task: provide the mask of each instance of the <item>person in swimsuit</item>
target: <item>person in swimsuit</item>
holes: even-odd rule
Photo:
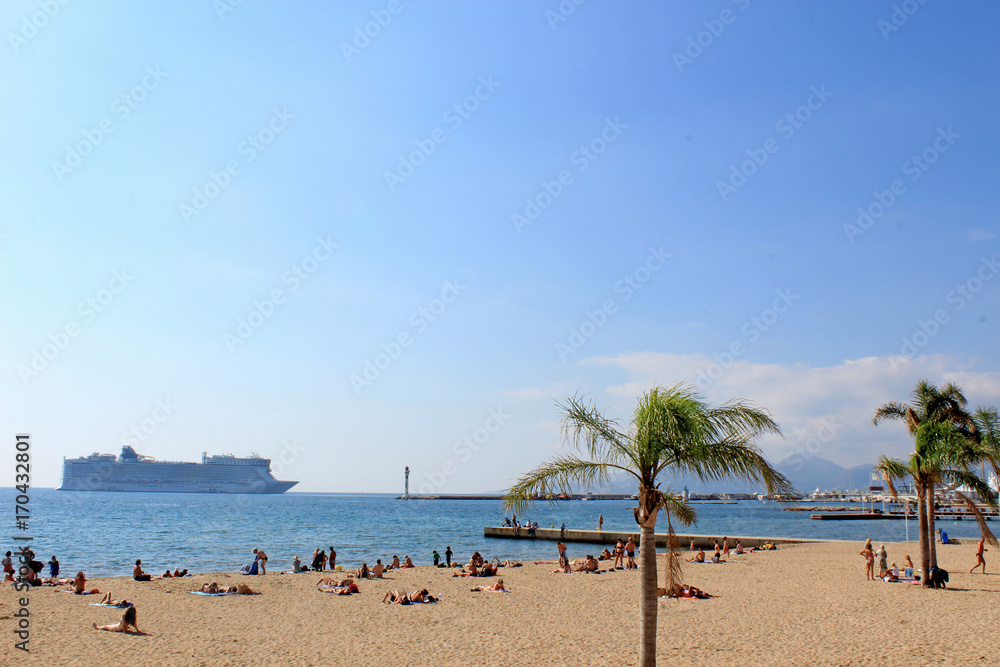
[[[632,537],[630,535],[625,546],[627,559],[626,562],[626,569],[637,569],[638,567],[634,559],[635,544]]]
[[[133,572],[133,579],[136,581],[147,582],[152,579],[151,575],[144,572],[141,566],[141,559],[136,559],[135,566]]]
[[[502,592],[506,592],[507,590],[504,585],[503,579],[498,579],[496,583],[490,586],[486,586],[482,585],[469,589],[472,591],[483,591]]]
[[[691,558],[687,559],[686,558],[687,562],[700,563],[705,563],[705,554],[704,550],[699,550],[695,556]]]
[[[622,540],[618,538],[614,551],[614,558],[613,569],[621,569],[624,565],[624,544]]]
[[[872,581],[876,580],[874,573],[874,553],[872,550],[870,539],[866,543],[864,549],[858,554],[864,557],[866,566],[866,581]]]
[[[137,634],[141,632],[136,625],[137,615],[136,608],[133,606],[126,609],[118,623],[114,625],[99,626],[94,623],[92,624],[94,629],[116,632],[120,632],[125,633],[129,632],[130,625]]]
[[[982,566],[982,573],[985,574],[985,568],[986,564],[983,555],[986,550],[984,546],[985,537],[981,537],[978,543],[976,552],[977,562],[975,566],[970,570],[970,574],[978,567]]]
[[[266,563],[268,559],[266,553],[256,548],[252,550],[255,555],[255,560],[259,561],[259,565],[260,571],[262,575],[266,575]]]
[[[385,566],[381,563],[381,559],[377,559],[376,565],[372,569],[371,575],[375,578],[384,578],[383,575],[385,571]]]

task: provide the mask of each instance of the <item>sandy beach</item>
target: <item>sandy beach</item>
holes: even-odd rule
[[[360,581],[361,595],[337,596],[316,591],[317,573],[283,574],[274,562],[268,576],[244,577],[230,572],[141,583],[122,577],[90,580],[89,585],[136,602],[139,627],[148,635],[136,636],[96,631],[90,625],[116,623],[121,611],[89,605],[101,596],[76,596],[45,587],[30,590],[31,654],[14,650],[13,613],[20,595],[8,584],[0,595],[0,616],[4,627],[3,665],[547,665],[634,664],[637,658],[638,573],[621,571],[597,575],[554,575],[552,564],[500,569],[510,593],[470,592],[472,585],[493,583],[494,579],[452,578],[451,571],[428,566],[394,572],[385,580]],[[903,583],[865,582],[859,542],[831,542],[790,545],[777,551],[735,556],[722,565],[685,563],[684,580],[719,597],[709,600],[660,600],[657,653],[663,664],[896,665],[935,664],[996,664],[1000,659],[1000,633],[994,608],[1000,594],[1000,573],[988,551],[989,574],[967,574],[974,561],[974,543],[966,540],[960,545],[939,546],[940,564],[951,573],[950,591],[934,591]],[[408,606],[379,603],[387,588],[424,588],[444,597],[439,603]],[[224,584],[244,582],[263,592],[258,596],[205,597],[187,593],[212,580]],[[917,562],[917,544],[888,544],[889,559],[901,563],[906,552]],[[583,555],[584,545],[570,545],[570,555]]]

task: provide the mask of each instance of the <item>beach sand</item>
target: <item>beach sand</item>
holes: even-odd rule
[[[552,575],[553,566],[528,564],[500,571],[511,593],[470,592],[472,585],[493,583],[496,578],[452,578],[451,571],[427,566],[390,573],[389,579],[359,581],[362,594],[350,596],[323,594],[314,589],[319,573],[278,574],[274,562],[267,576],[214,574],[141,583],[125,578],[93,579],[89,585],[136,602],[139,627],[149,635],[135,636],[93,630],[91,625],[116,623],[122,611],[88,605],[101,596],[76,596],[45,587],[30,590],[31,654],[13,649],[18,592],[6,584],[0,593],[0,665],[577,665],[634,664],[637,659],[638,572],[619,572],[596,575]],[[975,561],[973,540],[938,547],[940,564],[951,573],[950,590],[929,590],[903,583],[865,582],[859,542],[828,542],[783,546],[779,551],[733,556],[728,564],[684,564],[684,581],[719,597],[709,600],[660,600],[658,621],[658,656],[661,664],[710,665],[752,664],[803,665],[967,665],[1000,663],[1000,630],[996,610],[1000,594],[1000,564],[993,549],[986,553],[990,574],[967,574]],[[387,588],[412,589],[425,587],[444,598],[436,604],[405,606],[379,603]],[[262,591],[260,596],[205,597],[187,593],[212,580],[224,584],[244,582]],[[918,562],[917,544],[888,544],[889,560],[902,563],[905,552]],[[594,547],[570,544],[570,555],[582,555]]]

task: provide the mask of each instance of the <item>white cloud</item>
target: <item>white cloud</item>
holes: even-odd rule
[[[742,398],[769,410],[782,429],[785,438],[768,437],[759,444],[772,461],[779,461],[793,453],[807,451],[846,467],[874,462],[879,455],[906,456],[913,445],[903,424],[888,422],[876,427],[871,422],[877,406],[890,401],[908,402],[913,388],[919,379],[926,378],[938,384],[954,382],[962,387],[971,407],[982,404],[1000,405],[1000,372],[975,372],[973,360],[937,354],[916,357],[894,370],[889,357],[872,357],[850,360],[828,367],[813,367],[805,364],[783,365],[736,361],[723,368],[714,358],[701,354],[684,355],[638,352],[585,360],[586,365],[611,366],[624,370],[630,378],[625,383],[608,387],[606,393],[613,403],[610,412],[627,419],[635,399],[652,386],[685,382],[696,385],[709,401],[716,404],[734,398]]]
[[[972,241],[980,241],[991,240],[997,238],[997,233],[990,230],[982,229],[974,229],[967,232],[967,238]]]

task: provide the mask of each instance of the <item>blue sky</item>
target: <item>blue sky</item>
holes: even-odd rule
[[[903,426],[869,424],[878,403],[905,399],[918,378],[960,382],[972,404],[1000,403],[996,168],[999,46],[992,33],[1000,8],[986,2],[585,2],[563,17],[559,2],[170,2],[35,2],[0,3],[1,108],[0,293],[3,335],[0,345],[0,434],[32,433],[35,485],[58,486],[62,457],[118,451],[125,440],[159,459],[196,460],[201,452],[261,453],[301,491],[396,491],[409,464],[413,490],[463,492],[499,489],[559,449],[559,400],[586,392],[612,415],[626,419],[637,396],[650,386],[692,382],[713,402],[740,396],[771,410],[786,435],[761,442],[769,458],[816,455],[850,466],[910,447]]]

